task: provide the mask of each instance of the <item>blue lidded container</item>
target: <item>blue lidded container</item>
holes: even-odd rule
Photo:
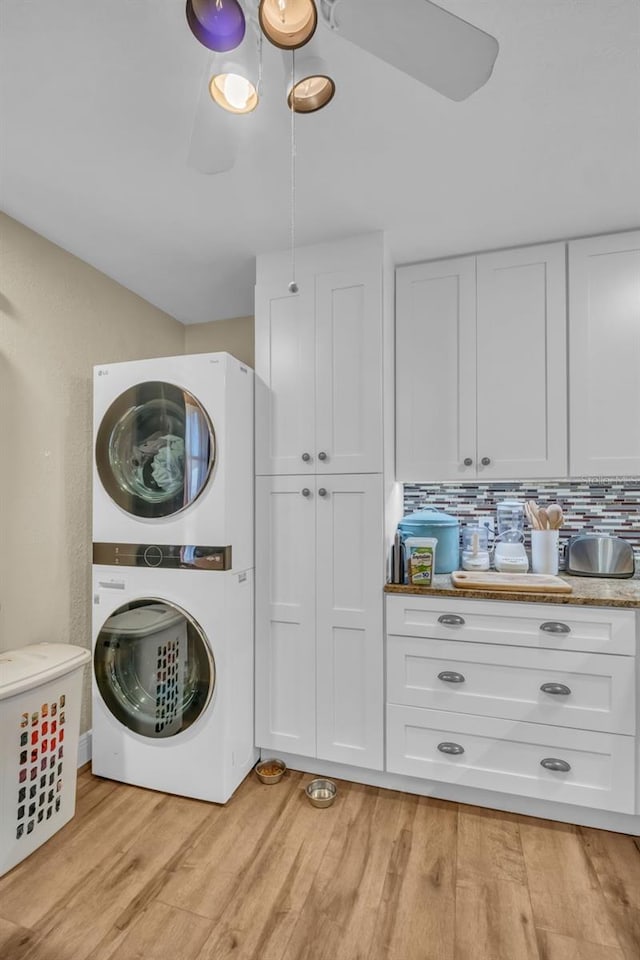
[[[459,538],[460,532],[458,519],[443,512],[432,509],[424,509],[407,515],[397,525],[403,541],[410,537],[436,537],[438,542],[435,552],[435,574],[449,573],[459,568],[459,559],[460,549]]]

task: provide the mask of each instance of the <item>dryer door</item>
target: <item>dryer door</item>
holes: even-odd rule
[[[149,738],[166,738],[174,736],[189,728],[207,708],[215,689],[215,663],[210,647],[200,626],[181,608],[166,601],[154,598],[145,598],[128,603],[118,608],[105,622],[97,638],[94,653],[94,672],[97,685],[105,705],[117,720],[136,733]]]
[[[175,385],[159,381],[150,381],[135,385],[118,397],[106,412],[97,434],[95,455],[98,473],[105,490],[114,502],[129,514],[143,518],[159,518],[172,516],[193,503],[204,489],[215,462],[215,438],[213,426],[204,408],[191,394]]]

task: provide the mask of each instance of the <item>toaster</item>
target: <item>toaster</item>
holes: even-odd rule
[[[569,540],[567,551],[566,573],[581,576],[619,578],[632,578],[636,570],[632,545],[621,538],[605,534],[585,534],[573,537]]]

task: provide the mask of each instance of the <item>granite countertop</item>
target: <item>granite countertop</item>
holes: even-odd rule
[[[640,608],[640,577],[621,579],[579,577],[559,574],[559,576],[573,587],[572,592],[565,594],[497,591],[489,589],[473,590],[458,588],[453,585],[449,574],[434,575],[432,587],[422,587],[410,585],[390,584],[385,585],[385,593],[410,594],[438,597],[453,596],[469,598],[525,602],[534,602],[632,608]]]

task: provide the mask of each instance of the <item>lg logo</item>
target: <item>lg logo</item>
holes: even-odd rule
[[[108,375],[109,371],[105,369],[100,369],[97,371],[97,375],[100,376],[104,376]]]

